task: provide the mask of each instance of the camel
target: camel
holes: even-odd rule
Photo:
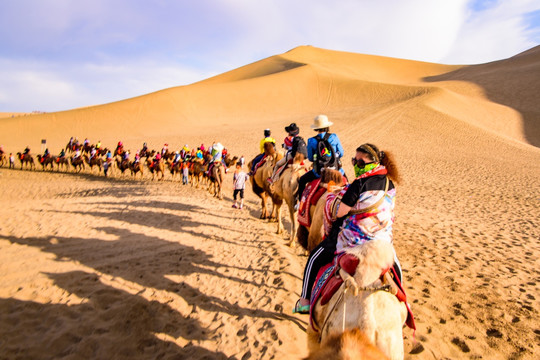
[[[80,172],[83,168],[84,170],[85,166],[84,159],[80,156],[76,158],[72,157],[71,158],[71,164],[77,172]]]
[[[6,154],[3,152],[1,152],[0,155],[0,167],[2,167],[9,162],[8,161]]]
[[[140,160],[136,163],[131,163],[129,164],[129,168],[131,171],[131,173],[134,177],[135,178],[137,173],[140,172],[141,176],[141,180],[143,178],[144,174],[144,168],[143,164]]]
[[[225,174],[228,170],[228,168],[234,164],[238,158],[237,155],[231,158],[228,154],[223,160],[224,164],[220,161],[215,161],[210,174],[208,178],[209,182],[208,187],[209,192],[222,201],[223,198],[222,191],[222,186],[224,179]]]
[[[330,359],[341,360],[389,360],[389,358],[370,342],[366,335],[362,331],[357,328],[348,329],[341,333],[338,332],[328,336],[324,342],[317,351],[309,354],[310,355],[303,360],[326,360]]]
[[[272,174],[276,163],[284,156],[281,152],[276,152],[274,145],[271,143],[265,143],[264,146],[265,156],[266,154],[265,162],[256,170],[255,174],[250,175],[250,179],[254,193],[261,198],[262,211],[260,218],[263,219],[276,219],[277,215],[277,207],[281,206],[283,199],[276,195],[274,195],[267,180]],[[269,196],[272,200],[273,204],[271,214],[268,213],[267,204]],[[252,160],[247,166],[251,169]]]
[[[99,156],[104,156],[108,153],[109,149],[105,147],[106,148],[102,148],[96,149],[98,157]]]
[[[345,281],[327,304],[321,305],[319,300],[313,305],[312,314],[317,331],[311,324],[308,328],[308,343],[311,353],[317,353],[321,345],[331,334],[349,329],[357,328],[364,332],[369,340],[387,356],[393,360],[404,358],[403,338],[402,328],[407,318],[407,309],[405,304],[399,301],[397,297],[390,292],[380,290],[384,284],[380,281],[381,269],[388,269],[394,263],[394,250],[392,244],[379,240],[373,240],[349,249],[345,251],[359,258],[359,264],[353,277],[342,269],[338,272]]]
[[[56,157],[54,156],[50,156],[50,155],[45,158],[41,155],[39,153],[37,156],[38,161],[42,166],[44,172],[49,165],[51,169],[52,172],[53,168],[53,165],[56,159]]]
[[[289,210],[291,224],[291,228],[289,246],[292,246],[297,232],[297,228],[296,211],[294,210],[295,200],[295,196],[298,186],[298,178],[305,174],[308,170],[305,166],[301,165],[304,160],[304,156],[299,153],[295,157],[293,163],[282,172],[279,178],[270,189],[272,192],[274,197],[278,197],[285,201]],[[277,234],[283,233],[283,226],[281,214],[281,204],[277,206]]]
[[[73,153],[77,151],[82,149],[82,145],[78,143],[74,143],[70,144],[69,141],[65,148],[65,151],[71,153]]]
[[[206,166],[203,164],[202,160],[194,160],[191,165],[189,171],[191,186],[194,187],[196,182],[196,188],[199,188],[199,185],[204,178],[204,174],[206,170]]]
[[[86,145],[83,145],[82,149],[82,153],[90,154],[94,145],[88,144],[84,144]]]
[[[125,159],[123,159],[123,156],[116,156],[116,164],[118,169],[120,170],[123,175],[125,171],[126,170],[129,168],[129,160]]]
[[[147,165],[150,170],[152,174],[152,180],[154,180],[156,175],[157,174],[161,173],[161,177],[157,179],[160,181],[164,179],[164,174],[165,166],[162,160],[155,162],[151,159],[147,159]]]
[[[98,166],[99,169],[98,173],[101,172],[104,160],[98,156],[97,155],[90,159],[88,156],[89,155],[84,155],[84,159],[89,166],[90,166],[91,172],[93,172],[93,166]]]
[[[26,167],[30,166],[31,169],[35,169],[35,167],[34,158],[29,154],[23,154],[19,152],[17,154],[19,159],[21,163],[21,170],[23,169],[23,165],[26,164]]]
[[[322,195],[315,205],[310,207],[311,226],[308,228],[299,224],[297,234],[298,243],[310,253],[322,240],[324,235],[324,210],[327,198],[329,193],[327,192]],[[336,188],[331,191],[339,191],[344,184],[343,177],[339,171],[335,170],[326,169],[322,172],[321,179],[321,186],[327,186],[328,183],[333,182]],[[288,246],[292,246],[291,242]]]
[[[225,172],[225,168],[221,162],[215,162],[212,168],[209,178],[210,181],[208,187],[209,192],[222,201],[223,198],[222,191],[222,185],[224,180]]]
[[[173,179],[174,181],[175,176],[181,172],[182,161],[179,161],[175,163],[171,160],[172,161],[167,161],[167,164]]]
[[[59,173],[60,169],[60,165],[61,166],[67,171],[68,170],[69,162],[68,158],[64,156],[60,157],[56,157],[55,161],[57,165],[57,170]]]

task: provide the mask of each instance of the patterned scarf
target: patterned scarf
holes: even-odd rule
[[[388,174],[386,168],[382,165],[378,163],[370,163],[372,164],[367,164],[364,168],[357,168],[355,164],[355,172],[356,178],[364,178],[376,175],[384,175]]]

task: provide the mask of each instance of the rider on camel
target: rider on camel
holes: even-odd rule
[[[307,153],[309,160],[313,162],[313,169],[299,178],[298,183],[298,190],[296,194],[297,206],[302,196],[303,191],[308,183],[320,177],[322,168],[332,168],[340,171],[344,176],[344,172],[341,167],[339,159],[344,155],[344,151],[340,141],[337,135],[329,132],[329,127],[334,124],[329,121],[327,115],[318,115],[311,126],[313,130],[317,131],[317,135],[308,139],[307,148]],[[323,142],[325,138],[332,148],[326,150],[325,154],[318,154],[319,150],[318,149],[319,142]],[[334,161],[333,165],[324,163],[326,157],[332,157]]]
[[[162,156],[166,154],[168,150],[168,143],[165,143],[161,151],[161,154]]]
[[[90,154],[90,159],[88,160],[91,160],[96,156],[97,152],[97,151],[96,147],[92,147]]]
[[[220,162],[225,165],[225,170],[227,173],[227,169],[225,164],[224,164],[222,152],[224,148],[222,144],[218,142],[219,143],[214,143],[210,149],[209,148],[210,153],[212,156],[208,170],[208,174],[209,176],[212,172],[213,167],[216,163]]]
[[[335,253],[341,253],[347,248],[356,246],[372,240],[380,240],[393,243],[392,226],[394,220],[395,190],[394,183],[399,183],[399,174],[395,163],[391,154],[379,150],[374,144],[364,144],[356,149],[356,154],[353,160],[356,179],[338,195],[330,194],[327,200],[324,213],[326,235],[323,241],[313,249],[309,256],[304,272],[303,284],[301,296],[292,312],[297,313],[309,313],[311,293],[319,270],[334,259]],[[394,252],[394,269],[401,283],[401,268]]]
[[[198,148],[196,152],[195,158],[196,156],[197,160],[202,161],[204,157],[203,154],[203,150],[200,148]]]
[[[65,156],[65,150],[66,149],[62,148],[60,154],[59,153],[59,158],[64,158]]]
[[[100,140],[99,140],[96,145],[95,148],[99,150],[101,148],[101,144],[102,145]]]
[[[264,151],[264,147],[265,143],[269,142],[273,144],[275,148],[275,146],[276,142],[274,138],[271,137],[271,133],[270,129],[265,129],[264,132],[264,137],[260,142],[260,154],[255,157],[252,163],[251,169],[250,173],[253,174],[257,165],[264,157],[265,156]]]
[[[123,150],[123,145],[122,141],[119,141],[115,150],[115,156],[120,154]]]
[[[182,148],[180,152],[182,160],[183,158],[184,160],[186,156],[190,153],[190,149],[188,145],[186,143],[183,148]]]
[[[177,164],[182,158],[180,151],[176,151],[175,154],[175,156],[173,160],[173,164]]]
[[[135,154],[133,164],[131,165],[135,165],[139,163],[140,159],[140,154],[138,150],[137,150]]]
[[[283,171],[286,167],[286,165],[294,159],[297,153],[303,154],[305,159],[307,156],[307,150],[305,142],[303,138],[299,136],[299,129],[296,123],[292,123],[288,126],[284,128],[288,135],[284,140],[283,148],[287,151],[286,155],[280,160],[276,164],[274,171],[272,175],[268,180],[269,183],[272,184],[279,179],[279,177]]]
[[[109,150],[108,149],[106,156],[106,160],[107,162],[111,162],[112,160],[112,152]]]
[[[161,160],[161,153],[157,152],[159,153],[156,153],[150,165],[150,169],[154,169],[154,168]]]
[[[30,154],[30,150],[29,146],[27,146],[24,151],[23,154],[24,155]]]
[[[144,141],[142,149],[140,150],[140,154],[144,156],[146,155],[148,150],[147,143],[145,142]]]
[[[43,163],[50,155],[49,149],[47,148],[46,148],[42,157],[41,162]]]

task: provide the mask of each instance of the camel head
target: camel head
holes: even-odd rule
[[[371,343],[365,334],[357,328],[345,330],[343,333],[335,333],[329,336],[317,350],[310,353],[310,355],[304,360],[325,360],[329,359],[344,360],[362,359],[363,360],[384,360],[389,358]]]
[[[269,142],[265,142],[267,143],[264,143],[264,153],[268,156],[275,156],[273,155],[277,152],[276,151],[274,143]]]

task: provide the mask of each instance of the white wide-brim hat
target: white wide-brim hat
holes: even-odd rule
[[[326,128],[331,126],[333,123],[329,121],[327,116],[325,115],[319,115],[314,118],[314,122],[311,126],[312,129],[315,130]]]

